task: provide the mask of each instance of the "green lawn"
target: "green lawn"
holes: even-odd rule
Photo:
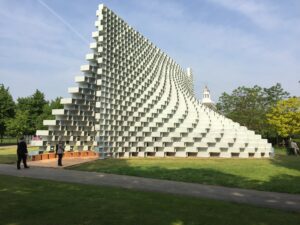
[[[213,225],[217,224],[226,225],[250,225],[299,224],[300,218],[299,214],[264,208],[255,207],[241,204],[228,203],[220,201],[202,199],[155,193],[128,190],[117,188],[99,187],[88,185],[83,185],[49,181],[45,181],[26,178],[19,178],[7,176],[0,176],[0,212],[1,224],[6,225],[52,225],[56,224],[65,225],[95,225],[99,224],[108,225],[133,225],[137,224],[150,225],[191,225],[202,224]]]
[[[6,138],[8,137],[4,138],[1,140],[0,141],[0,146],[11,145],[13,145],[17,143],[18,139],[16,138]]]
[[[16,163],[17,159],[16,150],[17,152],[17,146],[13,147],[9,146],[11,147],[1,147],[0,150],[0,163],[11,164]],[[36,147],[30,147],[29,146],[28,151],[36,150],[38,148]]]
[[[70,169],[111,173],[162,179],[217,185],[271,191],[291,193],[300,193],[300,157],[290,156],[286,156],[285,151],[281,149],[276,149],[277,156],[273,159],[201,159],[179,158],[148,158],[126,159],[111,159],[101,160],[72,167]],[[0,150],[0,163],[16,163],[16,147],[10,148],[2,148]],[[29,150],[37,149],[34,147]]]
[[[226,186],[279,192],[294,193],[300,193],[300,157],[290,156],[286,156],[282,150],[278,150],[275,159],[202,159],[180,158],[153,158],[121,159],[112,159],[100,160],[72,167],[69,169],[101,172],[145,177],[172,180]]]

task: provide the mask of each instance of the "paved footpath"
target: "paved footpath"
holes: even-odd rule
[[[62,168],[80,164],[83,163],[90,162],[96,160],[100,159],[99,158],[98,156],[93,156],[95,157],[73,157],[67,158],[69,157],[63,157],[62,162],[63,166],[59,167],[58,166],[58,160],[57,158],[53,159],[43,160],[32,161],[28,161],[28,165],[31,167],[43,167],[58,168]]]
[[[26,177],[49,180],[102,186],[120,187],[129,189],[147,191],[166,193],[188,196],[197,197],[227,201],[239,203],[244,203],[259,206],[273,208],[290,211],[300,212],[300,195],[287,194],[283,193],[267,192],[217,186],[197,184],[162,180],[136,177],[101,173],[70,170],[40,167],[32,167],[29,169],[25,169],[17,170],[15,165],[0,164],[0,174],[21,177]]]

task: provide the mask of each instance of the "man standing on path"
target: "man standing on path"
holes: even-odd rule
[[[18,142],[17,153],[18,158],[17,165],[17,169],[21,169],[20,164],[21,164],[21,160],[22,162],[23,160],[24,168],[29,168],[29,166],[27,166],[27,153],[28,155],[27,145],[23,137],[21,137],[19,143]]]

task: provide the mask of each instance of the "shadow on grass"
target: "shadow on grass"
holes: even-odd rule
[[[126,159],[108,159],[106,160],[101,160],[85,164],[72,167],[70,169],[101,172],[114,174],[127,175],[141,177],[187,182],[230,187],[234,187],[248,189],[255,189],[257,190],[290,193],[300,193],[300,176],[287,174],[278,173],[278,175],[269,175],[260,179],[252,179],[239,175],[222,172],[221,169],[201,168],[167,168],[159,166],[151,166],[151,159],[149,159],[149,164],[144,166],[130,165]],[[295,160],[294,158],[281,158],[271,159],[271,164],[280,167],[285,167],[292,169],[299,170],[299,160]]]
[[[291,169],[295,170],[300,171],[300,156],[290,155],[278,155],[273,159],[271,160],[272,164],[276,166],[283,167],[290,169]]]
[[[284,192],[299,194],[300,192],[300,176],[294,176],[281,174],[281,175],[274,176],[267,182],[263,183],[262,187],[264,187],[271,191]],[[271,164],[279,168],[284,168],[297,171],[297,174],[299,174],[300,168],[300,157],[292,155],[289,155],[279,154],[273,159],[271,159]]]
[[[249,206],[241,204],[236,204],[219,201],[162,194],[156,193],[126,190],[118,188],[102,187],[96,187],[88,185],[70,184],[59,182],[44,181],[26,178],[18,178],[6,176],[0,176],[1,181],[0,186],[0,210],[1,224],[31,225],[64,224],[108,224],[112,225],[121,224],[127,225],[138,224],[149,225],[153,224],[162,225],[222,224],[223,225],[235,225],[242,224],[247,225],[298,224],[300,217],[297,213],[289,213],[276,210]]]
[[[134,176],[154,178],[160,179],[180,181],[213,185],[217,185],[229,187],[235,187],[247,189],[253,189],[265,191],[281,192],[290,193],[300,193],[300,177],[288,175],[280,175],[271,177],[268,181],[264,181],[252,179],[248,179],[244,177],[230,174],[222,172],[212,169],[203,169],[205,168],[197,169],[186,168],[171,170],[167,169],[158,167],[149,167],[148,170],[143,170],[143,168],[136,167],[138,168],[131,168],[130,172],[124,173],[119,170],[118,174],[125,174]]]
[[[13,164],[17,162],[17,158],[16,154],[6,154],[4,155],[0,155],[0,164]]]

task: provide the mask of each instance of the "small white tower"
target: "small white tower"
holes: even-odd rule
[[[187,68],[187,79],[189,90],[192,95],[193,96],[194,96],[194,92],[193,79],[193,75],[192,70],[191,68]]]
[[[206,85],[203,91],[203,93],[202,104],[205,105],[215,111],[216,111],[216,107],[214,103],[211,99],[210,92],[207,86]]]

